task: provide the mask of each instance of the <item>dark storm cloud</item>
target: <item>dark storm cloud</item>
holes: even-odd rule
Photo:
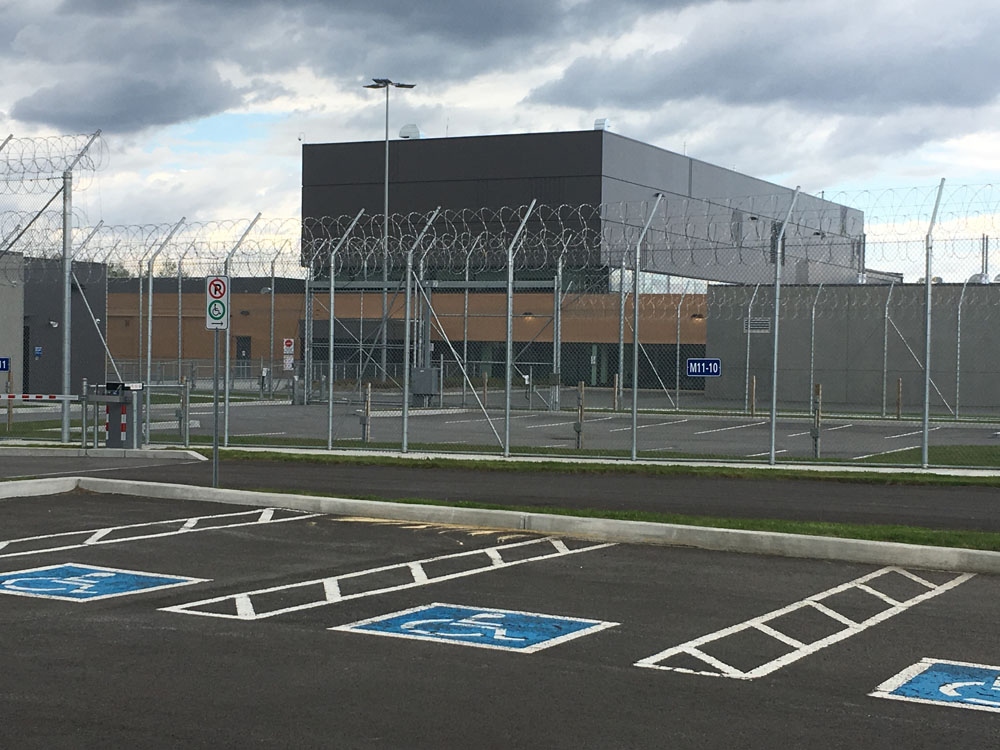
[[[66,132],[90,131],[99,128],[112,132],[134,132],[150,126],[165,125],[212,114],[240,104],[241,94],[215,74],[205,73],[198,75],[174,76],[167,80],[128,76],[104,76],[83,81],[67,81],[43,88],[17,102],[10,113],[13,118],[23,122],[47,124]]]
[[[654,108],[671,101],[705,98],[732,105],[755,106],[786,102],[804,110],[832,114],[879,114],[907,106],[928,105],[966,107],[990,103],[1000,92],[1000,81],[994,74],[998,60],[995,40],[1000,28],[1000,14],[986,6],[974,16],[953,15],[948,30],[935,23],[914,23],[901,16],[888,28],[880,18],[848,18],[847,12],[839,19],[826,12],[800,12],[786,18],[758,14],[752,9],[706,19],[674,49],[651,53],[637,52],[613,61],[595,57],[579,58],[571,64],[560,79],[538,86],[526,101],[579,107],[612,106],[634,109]]]
[[[541,2],[534,0],[424,0],[339,0],[335,3],[316,0],[149,0],[139,3],[116,0],[70,0],[60,3],[40,1],[37,11],[24,10],[21,3],[5,17],[5,31],[0,33],[0,58],[39,63],[38,90],[14,103],[9,112],[18,120],[76,131],[100,125],[111,132],[128,132],[217,113],[241,104],[274,97],[274,89],[261,76],[305,68],[344,84],[357,85],[373,75],[418,80],[425,86],[467,80],[479,74],[549,59],[566,42],[627,28],[650,9],[684,8],[706,0],[645,0]],[[242,93],[225,84],[216,72],[220,65],[232,65],[254,80]]]

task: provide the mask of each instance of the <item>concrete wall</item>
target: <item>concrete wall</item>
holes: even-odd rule
[[[801,286],[783,286],[779,360],[779,404],[803,408],[809,405],[810,356],[814,383],[822,383],[824,403],[882,412],[884,380],[886,411],[895,415],[898,379],[902,377],[902,409],[911,413],[923,409],[924,289],[922,284],[901,285]],[[931,406],[934,413],[951,414],[958,400],[960,414],[995,412],[1000,406],[1000,337],[996,336],[1000,285],[967,285],[955,284],[940,284],[933,287],[932,309]],[[770,333],[745,333],[744,323],[754,286],[709,288],[706,356],[723,358],[725,376],[706,383],[707,397],[744,404],[748,337],[750,342],[750,375],[756,376],[758,405],[770,403],[773,339]],[[761,286],[750,315],[771,326],[774,288]],[[960,300],[962,313],[959,331],[958,316]],[[814,328],[812,314],[814,302],[816,311]]]

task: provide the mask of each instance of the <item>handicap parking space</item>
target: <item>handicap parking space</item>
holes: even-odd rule
[[[16,500],[34,534],[48,516],[50,535],[91,532],[83,541],[52,536],[51,550],[0,547],[0,686],[9,719],[0,729],[54,747],[71,737],[81,746],[115,732],[115,745],[200,745],[225,735],[272,746],[347,747],[549,746],[554,747],[773,747],[779,732],[785,747],[931,746],[965,741],[984,747],[1000,739],[999,717],[987,710],[954,711],[951,703],[990,708],[997,677],[1000,582],[996,577],[604,542],[464,527],[326,516],[285,510],[80,494],[65,496],[65,511],[52,515],[34,499]],[[101,528],[70,527],[72,503],[89,504]],[[113,524],[113,504],[129,509],[127,523]],[[935,690],[947,699],[934,705]]]

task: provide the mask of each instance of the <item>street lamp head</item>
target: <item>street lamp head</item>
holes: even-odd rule
[[[399,88],[414,88],[416,84],[411,84],[394,82],[386,78],[373,78],[373,83],[363,85],[364,88],[375,89],[382,89],[391,86]]]

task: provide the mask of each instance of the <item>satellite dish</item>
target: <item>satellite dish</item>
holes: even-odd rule
[[[402,127],[399,132],[399,137],[402,139],[420,139],[424,137],[424,134],[417,125],[410,123],[412,124],[407,124]]]

